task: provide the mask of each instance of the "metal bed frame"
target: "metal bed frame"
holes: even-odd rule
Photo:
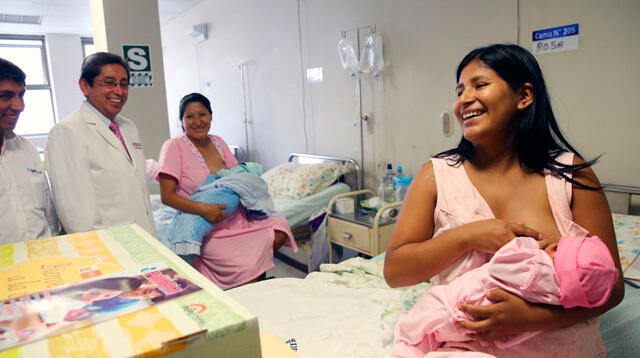
[[[346,157],[340,157],[301,153],[291,153],[288,157],[288,162],[304,164],[318,164],[323,163],[338,162],[342,163],[350,168],[350,172],[344,175],[340,180],[351,187],[352,191],[361,190],[361,184],[362,176],[360,172],[360,167],[354,159]],[[309,223],[304,223],[291,228],[299,248],[300,254],[296,254],[284,247],[279,251],[275,253],[275,257],[289,265],[303,272],[308,272],[308,265],[291,256],[295,256],[301,259],[307,258],[307,263],[311,253],[311,247],[306,244],[312,233]]]
[[[362,177],[360,171],[360,167],[354,159],[346,157],[338,157],[299,153],[291,153],[288,158],[288,162],[294,162],[302,164],[314,164],[334,162],[340,162],[349,167],[351,171],[345,175],[344,182],[350,186],[354,190],[360,190],[362,187]]]
[[[603,184],[603,189],[607,198],[608,203],[610,207],[611,212],[622,214],[629,214],[631,209],[632,203],[632,195],[640,195],[640,187],[622,185],[610,184]]]

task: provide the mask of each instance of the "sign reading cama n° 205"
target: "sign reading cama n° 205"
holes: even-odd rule
[[[562,26],[535,31],[532,32],[532,51],[535,55],[556,52],[565,51],[578,49],[579,45],[579,24],[575,24]]]
[[[152,68],[151,61],[150,46],[146,45],[123,45],[124,60],[128,62],[130,69],[130,87],[153,87],[153,81]]]

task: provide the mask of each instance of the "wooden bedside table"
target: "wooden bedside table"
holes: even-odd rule
[[[402,202],[389,203],[382,206],[375,216],[368,215],[364,216],[360,215],[361,208],[358,202],[358,196],[365,194],[374,195],[372,190],[365,189],[338,195],[332,198],[328,205],[327,211],[329,214],[327,225],[327,234],[329,242],[329,263],[332,263],[332,256],[331,243],[346,247],[370,256],[375,256],[385,251],[392,234],[395,224],[395,219],[388,221],[382,221],[382,215],[386,210],[401,206]],[[336,200],[343,197],[354,197],[355,202],[355,212],[348,214],[339,214],[335,212],[334,208]]]

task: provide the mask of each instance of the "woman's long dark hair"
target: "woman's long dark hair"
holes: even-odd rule
[[[519,46],[511,44],[496,44],[485,47],[477,48],[466,55],[457,67],[456,76],[458,82],[462,71],[473,60],[477,59],[497,73],[515,91],[520,89],[524,83],[530,83],[533,88],[533,101],[530,106],[520,112],[518,119],[513,123],[514,135],[512,143],[512,150],[517,156],[521,164],[531,171],[540,173],[547,169],[559,175],[573,184],[583,188],[596,190],[601,188],[588,186],[576,181],[567,175],[591,166],[597,162],[598,158],[577,165],[560,163],[556,158],[565,151],[572,152],[579,157],[584,160],[580,153],[571,146],[561,133],[551,107],[546,85],[540,68],[536,60],[530,52]],[[454,165],[459,165],[466,159],[473,157],[474,153],[474,145],[463,136],[457,147],[437,154],[433,157],[440,158],[452,156],[450,163]]]

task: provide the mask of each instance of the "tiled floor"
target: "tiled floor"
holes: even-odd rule
[[[268,270],[266,276],[269,277],[281,278],[285,277],[304,278],[307,273],[299,270],[281,261],[274,257],[275,267],[270,270]]]

